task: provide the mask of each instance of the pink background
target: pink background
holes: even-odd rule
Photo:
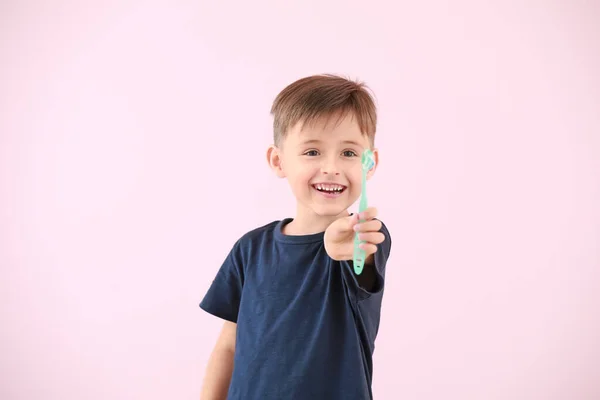
[[[376,93],[380,107],[380,167],[370,186],[371,199],[392,232],[394,241],[375,359],[375,399],[446,400],[591,400],[600,398],[600,12],[599,2],[455,2],[276,1],[111,1],[1,2],[0,9],[0,399],[198,399],[205,366],[221,324],[197,306],[234,240],[257,225],[292,215],[294,202],[288,187],[268,170],[265,153],[271,139],[270,105],[278,91],[299,77],[327,71],[365,80]]]

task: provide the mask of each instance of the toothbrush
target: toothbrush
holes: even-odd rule
[[[359,205],[359,213],[365,211],[368,207],[367,195],[366,190],[367,173],[371,170],[374,165],[374,158],[373,153],[370,149],[366,149],[361,156],[362,172],[362,184],[361,197]],[[354,270],[357,275],[361,274],[364,267],[364,264],[366,257],[365,251],[358,246],[364,242],[360,240],[357,232],[354,239],[354,249],[353,262]]]

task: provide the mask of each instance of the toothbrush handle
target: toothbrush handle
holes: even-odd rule
[[[358,246],[364,242],[360,240],[356,232],[354,239],[354,249],[353,262],[354,270],[357,275],[361,274],[364,267],[364,263],[366,258],[366,252]],[[367,209],[367,199],[366,192],[364,190],[360,200],[359,209],[359,214]],[[363,186],[365,183],[363,181]]]
[[[358,233],[356,236],[355,234],[354,249],[354,257],[353,264],[354,270],[357,275],[361,274],[364,267],[365,257],[366,259],[366,254],[364,250],[358,247],[359,246],[361,242],[358,238]]]

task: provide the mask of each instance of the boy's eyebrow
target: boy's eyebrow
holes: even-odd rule
[[[316,144],[321,143],[321,141],[317,139],[310,139],[301,142],[302,145],[311,144]],[[351,140],[345,140],[341,142],[344,144],[351,144],[356,146],[361,147],[361,144],[355,141]]]
[[[313,144],[320,143],[321,141],[317,139],[308,139],[310,140],[305,140],[301,142],[302,145],[309,144]]]

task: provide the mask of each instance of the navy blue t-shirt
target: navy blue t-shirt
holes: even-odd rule
[[[276,221],[247,233],[236,242],[199,306],[207,312],[223,319],[237,323],[237,332],[233,371],[227,400],[359,400],[372,399],[371,387],[373,370],[372,357],[380,320],[386,262],[390,253],[391,239],[385,224],[381,229],[386,238],[375,253],[376,277],[374,286],[368,291],[360,286],[350,261],[337,262],[329,257],[324,247],[324,233],[299,236],[284,235],[281,228],[292,219]]]

